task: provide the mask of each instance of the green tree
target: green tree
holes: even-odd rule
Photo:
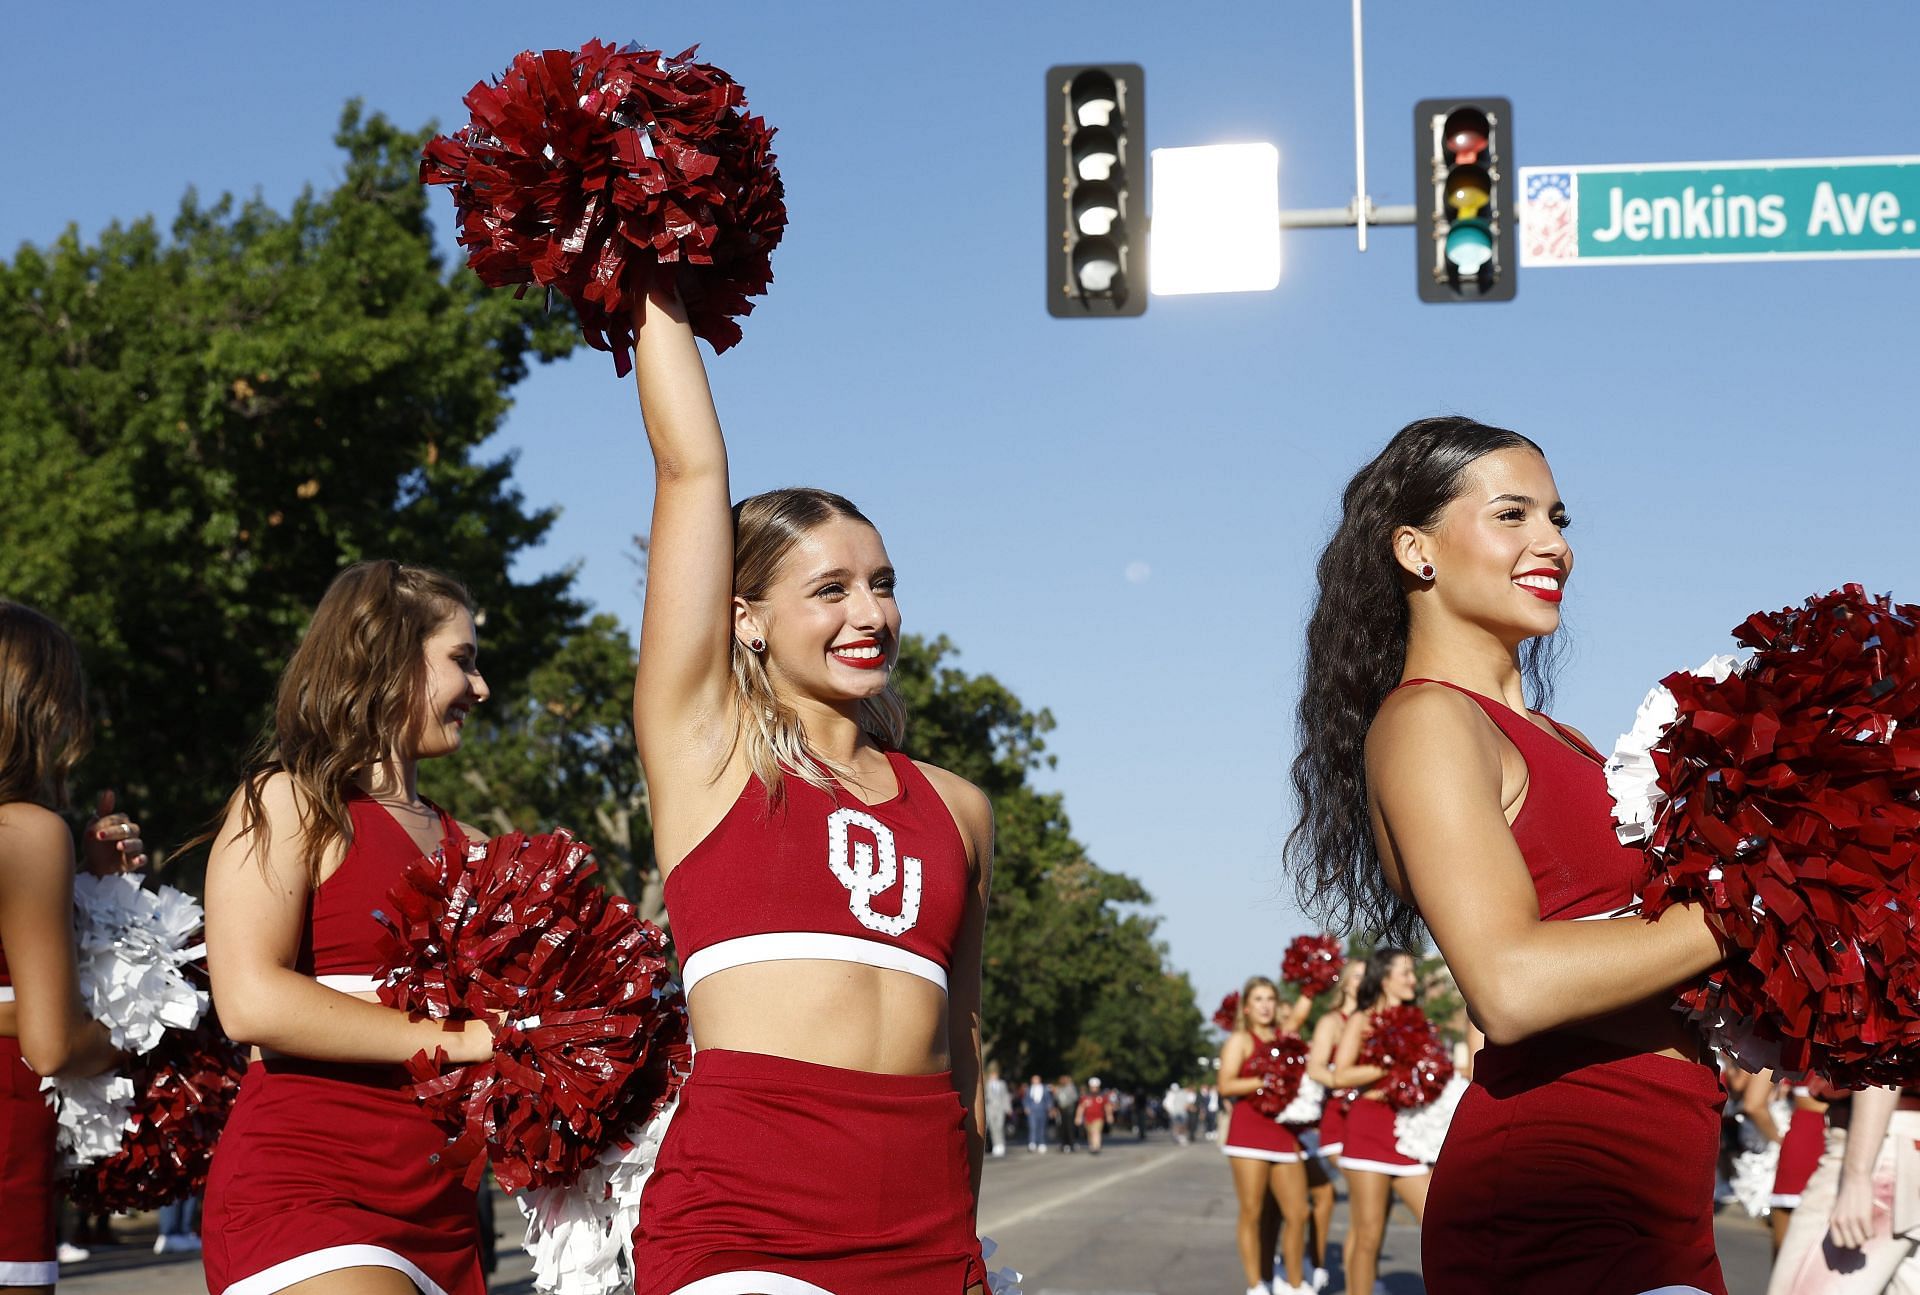
[[[120,786],[155,840],[181,840],[217,810],[270,706],[274,680],[326,584],[344,563],[383,555],[443,567],[467,580],[484,612],[488,673],[505,684],[524,676],[578,618],[569,571],[515,581],[511,561],[546,534],[553,511],[529,507],[511,481],[512,459],[481,457],[531,359],[559,356],[574,345],[571,320],[482,287],[464,267],[446,268],[435,251],[416,167],[428,129],[407,132],[348,105],[335,140],[345,153],[343,182],[328,192],[304,191],[283,214],[258,199],[201,204],[190,192],[165,235],[151,218],[110,226],[90,244],[71,227],[49,247],[22,246],[0,272],[0,423],[0,589],[62,619],[85,648],[99,725],[90,779]]]
[[[1186,975],[1168,968],[1165,946],[1155,938],[1157,920],[1139,911],[1151,898],[1136,879],[1099,867],[1072,835],[1061,795],[1033,789],[1028,774],[1050,765],[1043,736],[1055,726],[1050,712],[1028,710],[1010,690],[989,675],[970,675],[950,662],[956,651],[945,637],[930,640],[906,637],[894,680],[909,708],[908,752],[952,770],[978,784],[994,802],[996,825],[994,884],[984,951],[983,1013],[988,1054],[1012,1074],[1096,1071],[1121,1086],[1156,1085],[1191,1070],[1195,1056],[1205,1051],[1204,1024]]]

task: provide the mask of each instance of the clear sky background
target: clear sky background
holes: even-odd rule
[[[1459,411],[1525,432],[1545,445],[1573,516],[1578,570],[1563,609],[1575,644],[1555,711],[1608,745],[1656,677],[1720,649],[1745,615],[1853,580],[1920,602],[1914,498],[1920,479],[1920,260],[1530,271],[1512,305],[1419,305],[1408,229],[1381,229],[1363,256],[1347,230],[1290,232],[1277,292],[1155,300],[1142,320],[1054,321],[1043,309],[1042,77],[1048,64],[1116,59],[1146,65],[1152,146],[1271,140],[1281,149],[1284,206],[1340,206],[1352,192],[1349,8],[1342,0],[1261,3],[641,4],[115,3],[8,5],[0,250],[176,208],[184,191],[260,193],[277,207],[342,173],[330,136],[349,96],[407,125],[463,123],[462,94],[527,47],[572,47],[593,36],[701,52],[734,74],[773,125],[792,217],[771,293],[711,371],[732,447],[737,494],[802,482],[843,490],[878,520],[900,570],[907,629],[952,637],[968,670],[990,672],[1059,719],[1050,774],[1097,860],[1145,879],[1173,952],[1208,1004],[1250,972],[1272,972],[1285,939],[1304,928],[1279,869],[1301,638],[1315,560],[1346,478],[1405,421]],[[1822,7],[1776,0],[1627,0],[1607,6],[1372,0],[1367,23],[1370,188],[1377,203],[1412,201],[1411,104],[1430,95],[1506,94],[1515,102],[1516,160],[1525,165],[1920,154],[1920,6],[1895,0]],[[637,624],[627,539],[647,525],[652,481],[631,387],[587,349],[526,381],[499,441],[529,498],[566,510],[533,568],[577,565],[588,598]]]

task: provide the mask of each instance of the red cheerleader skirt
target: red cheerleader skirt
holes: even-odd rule
[[[386,1267],[404,1273],[424,1295],[483,1295],[476,1194],[460,1181],[465,1168],[447,1155],[447,1137],[403,1090],[404,1072],[392,1067],[353,1066],[277,1058],[251,1064],[212,1159],[203,1213],[203,1258],[210,1295],[266,1295],[317,1275],[353,1267]]]
[[[1794,1109],[1788,1130],[1782,1140],[1770,1202],[1773,1207],[1785,1209],[1797,1208],[1802,1194],[1824,1150],[1826,1122],[1826,1112],[1809,1109]]]
[[[1396,1112],[1383,1101],[1356,1099],[1350,1103],[1346,1116],[1345,1142],[1340,1167],[1343,1173],[1370,1172],[1396,1177],[1410,1177],[1428,1173],[1427,1164],[1401,1154],[1397,1147],[1396,1128]]]
[[[1422,1264],[1428,1295],[1566,1295],[1633,1295],[1673,1284],[1726,1295],[1711,1228],[1723,1089],[1713,1067],[1563,1034],[1548,1034],[1511,1046],[1486,1046],[1479,1055],[1473,1081],[1456,1111],[1433,1175],[1422,1230]]]
[[[1293,1131],[1256,1111],[1248,1098],[1241,1098],[1234,1102],[1226,1137],[1221,1148],[1227,1156],[1261,1160],[1277,1163],[1297,1163],[1303,1159],[1301,1144]]]
[[[634,1239],[635,1295],[960,1295],[986,1278],[975,1222],[964,1109],[948,1072],[901,1076],[854,1071],[767,1055],[706,1048],[698,1051],[643,1197]]]
[[[1343,1153],[1347,1116],[1348,1099],[1344,1093],[1329,1091],[1319,1125],[1320,1144],[1318,1149],[1323,1156],[1340,1157]]]
[[[54,1206],[56,1123],[54,1112],[40,1088],[40,1078],[24,1061],[17,1037],[0,1037],[0,1124],[0,1286],[52,1286],[58,1279]]]

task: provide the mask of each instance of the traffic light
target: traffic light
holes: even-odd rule
[[[1146,194],[1147,160],[1143,69],[1137,63],[1053,66],[1046,74],[1047,309],[1055,317],[1138,316],[1148,304]]]
[[[1506,301],[1514,299],[1517,281],[1512,107],[1505,97],[1421,100],[1415,107],[1415,160],[1417,288],[1420,299],[1427,302]]]

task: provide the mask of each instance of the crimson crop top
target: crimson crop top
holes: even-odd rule
[[[795,959],[847,961],[907,972],[947,988],[954,943],[966,909],[971,870],[960,832],[941,796],[909,758],[889,752],[899,789],[894,798],[872,805],[840,799],[794,775],[784,778],[784,801],[773,807],[758,776],[752,776],[722,821],[674,868],[663,888],[686,991],[714,972],[749,963]]]
[[[1621,844],[1614,832],[1613,803],[1605,782],[1603,757],[1576,734],[1547,717],[1561,737],[1557,738],[1503,703],[1442,680],[1410,680],[1403,684],[1436,683],[1473,698],[1516,748],[1527,766],[1529,778],[1524,804],[1510,827],[1534,883],[1541,919],[1560,920],[1610,917],[1638,902],[1637,888],[1648,872],[1643,852]]]
[[[390,894],[405,869],[422,856],[417,844],[387,809],[357,788],[349,788],[346,803],[354,835],[338,868],[313,890],[295,969],[330,987],[347,992],[367,992],[376,988],[383,963],[380,953],[385,930],[375,913],[390,906]],[[464,839],[455,821],[436,804],[444,838]]]

